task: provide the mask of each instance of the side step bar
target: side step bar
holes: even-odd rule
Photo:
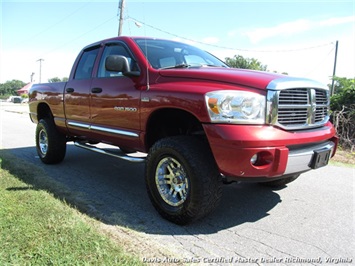
[[[84,142],[79,142],[75,141],[74,144],[76,146],[88,150],[106,155],[107,155],[121,159],[131,162],[139,163],[145,161],[146,157],[138,157],[130,156],[121,152],[122,153],[118,152],[116,153],[108,151],[104,149],[99,148],[92,145],[90,145]]]

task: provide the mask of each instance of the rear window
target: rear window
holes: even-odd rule
[[[78,64],[74,77],[74,79],[87,79],[91,78],[92,74],[92,72],[95,62],[99,50],[99,46],[86,51],[83,53]]]

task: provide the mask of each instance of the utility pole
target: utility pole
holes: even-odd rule
[[[30,80],[31,84],[33,81],[33,77],[35,74],[33,71],[32,74],[29,76],[31,77]]]
[[[40,62],[39,75],[39,83],[41,83],[41,73],[42,65],[42,61],[44,61],[44,59],[38,59],[37,62],[39,61]]]
[[[119,21],[118,36],[121,36],[122,32],[123,22],[124,21],[123,16],[124,10],[125,0],[120,0],[119,5],[120,14],[119,17]]]
[[[336,70],[337,61],[338,47],[338,40],[336,41],[335,54],[334,64],[333,71],[332,82],[330,95],[332,96],[334,94],[335,90],[335,82],[334,78],[335,80]]]

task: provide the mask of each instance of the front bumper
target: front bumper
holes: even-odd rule
[[[315,151],[320,151],[322,150],[327,151],[331,151],[330,154],[333,154],[336,146],[335,142],[331,141],[326,141],[326,142],[319,144],[312,145],[305,148],[301,148],[293,150],[289,150],[287,166],[286,167],[284,175],[288,175],[307,171],[312,169],[312,162],[313,158],[315,155]]]
[[[227,124],[205,124],[204,127],[213,154],[220,171],[223,175],[230,178],[254,180],[273,179],[286,175],[298,174],[320,166],[319,164],[311,166],[314,158],[315,151],[321,150],[331,150],[330,157],[334,156],[336,149],[338,140],[335,135],[335,131],[330,122],[324,126],[316,129],[300,131],[287,131],[270,126],[235,125]],[[256,154],[263,159],[258,163],[252,162]]]

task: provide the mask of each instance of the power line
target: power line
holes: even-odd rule
[[[85,7],[89,4],[91,4],[92,3],[88,2],[76,9],[72,12],[67,15],[56,22],[49,26],[43,30],[35,34],[30,37],[26,38],[26,42],[27,44],[49,30],[65,21],[70,17],[72,16]],[[15,47],[21,45],[22,45],[22,43],[19,43],[15,44]]]
[[[81,38],[91,32],[99,28],[105,24],[116,18],[116,16],[114,16],[106,20],[100,24],[93,28],[92,28],[84,33],[80,35],[75,38],[71,39],[59,46],[41,55],[46,55],[64,47],[69,44],[71,44],[75,41]]]
[[[127,18],[158,31],[162,32],[169,35],[185,40],[217,48],[229,50],[233,50],[245,52],[251,52],[272,53],[278,53],[293,52],[297,52],[307,50],[316,49],[327,46],[332,45],[334,45],[331,43],[326,43],[313,46],[305,47],[294,49],[289,49],[269,50],[256,50],[250,49],[236,48],[224,46],[213,44],[207,43],[189,38],[175,34],[165,30],[158,28],[154,26],[138,20],[132,17],[128,16]]]
[[[308,75],[315,71],[318,67],[324,63],[326,59],[330,56],[330,54],[334,51],[335,47],[331,47],[331,48],[328,53],[328,54],[324,56],[324,57],[320,59],[318,63],[316,64],[315,65],[312,69],[313,70],[308,71],[307,73]]]

